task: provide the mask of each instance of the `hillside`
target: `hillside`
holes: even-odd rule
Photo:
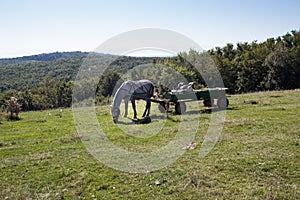
[[[84,57],[80,57],[76,58],[71,58],[60,60],[62,59],[52,61],[48,61],[22,62],[18,64],[13,64],[6,66],[0,67],[0,72],[1,76],[0,81],[0,93],[8,90],[16,90],[18,91],[26,89],[30,89],[39,87],[41,82],[47,77],[55,78],[55,79],[68,82],[73,79],[77,72],[77,71],[81,64]]]
[[[71,58],[85,57],[89,54],[86,52],[74,51],[76,52],[57,52],[51,53],[45,54],[47,53],[36,55],[19,57],[15,58],[8,58],[0,59],[0,66],[15,65],[25,63],[30,63],[42,61],[52,61],[63,60]]]
[[[44,54],[8,59],[0,59],[0,93],[5,91],[12,90],[21,91],[27,89],[32,89],[40,87],[42,82],[47,78],[54,79],[58,81],[63,81],[65,82],[74,81],[74,80],[79,68],[82,64],[85,59],[89,54],[84,52],[66,52],[60,53],[56,53]],[[113,57],[116,61],[111,64],[110,70],[119,71],[117,72],[123,73],[137,65],[150,61],[153,58],[142,58],[120,57],[117,58],[110,55],[95,53],[91,53],[92,56],[98,57],[98,61],[103,58],[103,62],[107,61],[108,59]]]

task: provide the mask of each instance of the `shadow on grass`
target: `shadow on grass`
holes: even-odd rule
[[[270,95],[271,98],[278,98],[283,97],[283,95]]]
[[[162,114],[163,115],[152,115],[149,117],[135,119],[128,117],[125,118],[132,120],[130,122],[120,121],[118,121],[118,124],[128,125],[143,124],[147,124],[158,121],[158,120],[167,119],[174,122],[180,122],[180,119],[173,118],[172,116],[177,116],[180,114],[176,114],[175,110],[174,112],[170,112],[166,115]],[[185,112],[184,115],[189,115],[206,114],[210,114],[214,112],[217,112],[224,111],[224,109],[220,109],[217,107],[210,107],[212,108],[207,108],[199,110],[193,110]],[[230,106],[232,107],[229,107],[225,110],[239,110],[241,109],[236,107]]]
[[[184,114],[192,114],[190,115],[197,114],[210,114],[214,112],[218,112],[226,110],[240,110],[240,108],[234,107],[229,107],[226,109],[221,109],[217,107],[210,107],[212,108],[207,108],[199,110],[196,110],[188,111]]]
[[[7,118],[8,121],[18,121],[22,119],[18,116],[12,115],[8,115]]]
[[[150,116],[142,118],[132,119],[134,118],[126,117],[126,118],[131,120],[131,122],[118,121],[118,124],[128,125],[139,124],[148,124],[152,122],[154,122],[153,119],[157,119],[154,121],[158,121],[158,119],[163,119],[166,117],[160,116],[155,115],[153,116],[150,117]]]
[[[228,107],[227,110],[241,110],[241,108],[236,107],[232,106],[230,107]]]

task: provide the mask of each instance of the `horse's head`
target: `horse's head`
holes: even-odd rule
[[[120,114],[120,109],[118,108],[114,108],[112,105],[111,107],[111,112],[113,117],[113,121],[114,123],[118,123],[118,119]]]

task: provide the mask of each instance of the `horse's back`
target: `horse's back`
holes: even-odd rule
[[[149,98],[152,96],[153,96],[154,92],[154,85],[151,81],[147,80],[140,80],[138,81],[133,81],[134,85],[135,85],[135,89],[133,94],[134,96],[138,96],[144,94],[146,94],[148,99]]]

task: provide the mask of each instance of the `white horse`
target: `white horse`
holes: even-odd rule
[[[120,113],[120,108],[119,108],[122,101],[124,98],[125,106],[125,112],[124,116],[126,117],[128,113],[128,104],[129,100],[131,101],[134,112],[134,119],[138,118],[137,117],[137,114],[136,109],[135,100],[139,100],[141,99],[146,101],[146,107],[142,117],[149,116],[150,112],[151,103],[150,98],[153,96],[154,92],[154,86],[152,82],[148,80],[140,80],[138,81],[127,81],[123,83],[117,91],[113,99],[112,105],[111,106],[111,110],[113,118],[114,123],[117,123]]]

